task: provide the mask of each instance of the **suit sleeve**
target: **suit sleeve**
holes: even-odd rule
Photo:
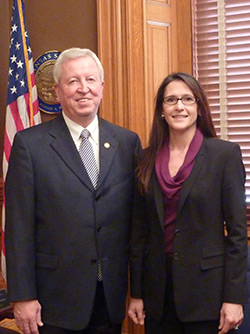
[[[15,137],[11,152],[5,186],[6,210],[5,241],[7,269],[7,284],[9,297],[11,301],[27,300],[32,299],[36,299],[35,268],[35,195],[34,176],[31,157],[21,134],[17,133]]]
[[[247,300],[247,284],[246,280],[247,260],[247,232],[245,198],[245,171],[242,161],[240,149],[238,145],[233,145],[231,150],[229,150],[225,163],[224,170],[222,197],[222,203],[224,218],[226,225],[227,234],[225,268],[224,288],[223,301],[226,302],[237,303],[241,304],[243,300]]]

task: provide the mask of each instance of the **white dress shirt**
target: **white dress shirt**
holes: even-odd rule
[[[99,150],[99,126],[97,114],[94,119],[86,128],[90,133],[89,140],[93,148],[94,153],[98,169],[98,171],[100,171]],[[80,125],[71,120],[62,110],[62,113],[63,117],[72,137],[78,151],[79,151],[79,148],[82,141],[81,135],[82,131],[84,128]]]

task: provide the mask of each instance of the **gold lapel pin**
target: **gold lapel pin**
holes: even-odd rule
[[[108,149],[109,147],[110,149],[110,143],[106,142],[104,143],[104,147]]]

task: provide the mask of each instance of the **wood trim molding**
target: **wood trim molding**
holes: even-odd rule
[[[98,34],[98,55],[105,69],[105,86],[102,104],[100,110],[100,115],[114,123],[130,129],[138,133],[143,143],[146,143],[145,114],[145,105],[144,98],[145,94],[144,87],[144,77],[143,22],[142,14],[143,8],[143,1],[139,0],[135,1],[131,0],[126,1],[120,0],[97,0]]]
[[[122,67],[121,46],[122,48],[121,31],[120,27],[121,23],[120,2],[114,1],[101,1],[97,1],[98,32],[98,55],[105,69],[105,86],[103,100],[101,106],[100,112],[103,117],[117,124],[123,125],[123,120],[120,119],[122,114],[121,112],[115,112],[115,110],[123,110],[123,94]]]
[[[144,46],[143,20],[144,6],[144,1],[140,0],[136,1],[132,0],[122,2],[126,7],[124,11],[126,12],[125,21],[124,39],[125,49],[124,57],[126,60],[127,86],[127,90],[126,92],[128,104],[127,109],[128,107],[129,128],[137,132],[139,135],[143,143],[146,143],[147,137],[146,129],[145,100],[145,79]]]
[[[188,72],[186,73],[192,74],[192,23],[191,0],[176,0],[177,8],[177,28],[178,60],[178,71]]]

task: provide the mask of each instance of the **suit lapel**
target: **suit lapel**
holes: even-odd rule
[[[68,129],[63,119],[62,115],[59,115],[51,124],[50,137],[51,135],[51,145],[55,152],[59,155],[62,160],[68,167],[80,180],[83,183],[92,191],[94,191],[94,189],[83,165],[80,157],[72,138]]]
[[[99,119],[99,128],[100,134],[99,132],[100,139],[99,143],[100,143],[99,149],[100,159],[100,172],[98,184],[98,188],[99,188],[109,172],[111,168],[112,163],[115,156],[118,145],[118,141],[115,139],[115,135],[112,129],[109,125],[109,124],[105,122],[101,119]]]
[[[179,202],[178,207],[178,214],[179,214],[184,204],[187,197],[191,190],[191,189],[195,182],[199,174],[205,155],[205,146],[206,138],[204,138],[200,149],[195,159],[194,165],[191,172],[189,176],[183,184],[181,189]]]
[[[156,209],[159,219],[162,229],[164,229],[164,197],[158,181],[155,170],[153,173],[152,180],[152,188],[153,196],[155,203]]]

